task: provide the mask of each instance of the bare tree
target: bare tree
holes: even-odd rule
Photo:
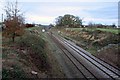
[[[15,37],[19,35],[20,37],[24,32],[24,28],[23,30],[24,26],[24,20],[25,22],[23,15],[24,14],[21,14],[19,9],[18,8],[18,2],[16,1],[15,3],[11,2],[7,2],[7,6],[5,6],[5,9],[4,9],[6,13],[6,19],[4,21],[5,25],[5,29],[3,33],[5,34],[3,36],[7,37],[12,38],[13,42],[14,42]]]

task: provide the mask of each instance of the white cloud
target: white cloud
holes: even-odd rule
[[[87,16],[91,16],[89,14],[84,11],[87,10],[91,10],[89,9],[94,10],[96,10],[102,7],[100,6],[96,6],[98,7],[92,6],[74,6],[76,5],[70,6],[64,6],[66,5],[62,6],[58,5],[59,6],[48,6],[42,7],[41,5],[39,9],[38,7],[35,11],[36,12],[32,12],[35,14],[45,16],[45,15],[52,16],[57,16],[55,17],[59,16],[63,16],[65,14],[72,14],[78,16],[86,17]]]
[[[80,16],[80,18],[86,17],[87,16],[91,16],[89,14],[84,12],[83,10],[84,9],[80,7],[76,7],[72,6],[74,7],[64,6],[66,7],[62,6],[64,7],[55,6],[54,8],[52,7],[46,7],[39,9],[41,8],[36,9],[36,12],[31,13],[33,12],[29,12],[29,14],[26,14],[26,18],[28,19],[25,19],[31,22],[33,22],[45,24],[54,23],[55,22],[55,18],[59,16],[62,16],[66,14],[71,14],[76,16]]]
[[[116,23],[114,24],[118,25],[118,19],[107,19],[97,18],[87,17],[89,18],[85,18],[83,19],[87,22],[84,23],[88,24],[89,22],[98,23],[107,24],[111,24]]]
[[[119,0],[18,0],[18,2],[119,2]],[[15,0],[7,0],[13,2],[13,1],[17,1]]]
[[[18,0],[21,2],[118,2],[120,0]]]
[[[50,7],[49,3],[46,4],[41,6],[41,5],[36,6],[39,8],[35,8],[34,12],[32,12],[28,13],[32,15],[27,16],[28,21],[31,21],[39,23],[46,24],[53,23],[53,21],[54,21],[56,17],[61,16],[63,16],[65,14],[71,14],[77,16],[81,17],[79,18],[84,18],[84,21],[88,22],[91,21],[95,22],[99,22],[101,21],[102,23],[106,23],[104,22],[112,24],[114,22],[116,23],[117,21],[115,22],[115,20],[107,19],[101,19],[90,17],[92,16],[91,13],[86,12],[86,10],[94,10],[96,11],[100,9],[101,8],[103,8],[109,5],[105,5],[105,2],[103,6],[100,5],[102,4],[98,4],[86,3],[88,4],[84,6],[83,4],[82,6],[80,2],[80,5],[74,5],[76,4],[70,5],[65,5],[68,3],[64,3],[64,5],[58,4],[60,5],[51,5]]]
[[[108,23],[110,20],[110,23],[115,22],[115,20],[108,19],[104,20],[106,19],[98,19],[91,17],[92,15],[93,14],[88,12],[92,10],[94,11],[98,11],[101,8],[107,7],[111,6],[111,4],[107,5],[104,1],[113,2],[113,1],[115,2],[118,0],[108,0],[110,1],[106,0],[58,0],[60,1],[54,0],[17,0],[24,3],[24,6],[21,8],[23,8],[22,10],[23,12],[27,10],[25,9],[29,10],[25,13],[26,21],[29,22],[29,21],[32,22],[44,24],[49,24],[53,22],[54,22],[55,18],[59,16],[63,16],[65,14],[71,14],[77,16],[81,17],[79,18],[84,18],[84,21],[88,22],[91,21],[98,22],[96,21],[101,22],[99,21],[103,22],[104,21]],[[30,2],[40,2],[38,3],[28,3]],[[93,3],[95,2],[101,2],[103,3]],[[13,0],[11,1],[16,1],[14,0]],[[84,3],[81,2],[86,2]],[[22,4],[21,2],[21,4],[20,7]],[[23,2],[27,2],[25,3]],[[1,4],[0,6],[1,8]],[[2,12],[1,10],[0,12]],[[44,2],[46,3],[43,3]],[[49,3],[50,2],[52,3]],[[73,2],[75,3],[72,3]],[[31,5],[28,5],[29,4]]]
[[[26,20],[32,23],[33,22],[39,23],[46,24],[50,23],[54,21],[55,17],[49,16],[45,16],[33,15],[27,15],[26,18]]]

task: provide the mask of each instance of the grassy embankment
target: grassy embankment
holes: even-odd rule
[[[66,39],[78,41],[76,42],[77,44],[78,45],[82,47],[90,52],[94,54],[95,53],[101,48],[108,45],[109,44],[115,44],[119,43],[119,39],[117,38],[119,38],[120,30],[116,29],[112,29],[96,28],[68,28],[64,29],[61,29],[61,32],[62,34]]]
[[[92,32],[92,31],[99,30],[104,32],[108,32],[116,34],[119,34],[120,33],[120,29],[110,28],[65,28],[68,30],[80,31],[84,29],[84,30]]]
[[[14,44],[11,39],[7,38],[4,38],[3,36],[2,49],[2,64],[3,62],[2,77],[5,78],[34,78],[36,77],[41,78],[45,78],[50,77],[55,75],[52,74],[54,73],[50,71],[54,70],[52,68],[52,63],[50,58],[48,57],[50,52],[48,52],[49,50],[47,46],[47,42],[44,40],[44,36],[42,35],[40,31],[41,31],[41,28],[35,27],[27,29],[26,30],[26,31],[24,35],[20,37],[16,37],[15,40]],[[33,72],[37,72],[37,76],[35,73]],[[57,64],[55,63],[53,62],[53,64]],[[53,74],[57,74],[58,73],[56,73]]]
[[[12,78],[16,77],[18,78],[25,77],[30,76],[26,74],[29,73],[29,75],[32,70],[32,68],[34,72],[35,70],[36,72],[37,68],[42,71],[48,70],[49,68],[49,64],[47,62],[47,57],[45,51],[45,41],[39,36],[34,33],[33,34],[31,33],[27,30],[26,29],[26,33],[21,37],[16,37],[14,44],[10,39],[6,38],[3,37],[3,45],[2,43],[3,47],[2,49],[3,53],[2,57],[3,59],[3,71],[2,69],[3,78],[9,78],[13,77]],[[36,69],[33,69],[32,66],[33,65],[35,65]],[[29,70],[26,70],[27,69]]]
[[[94,41],[97,39],[104,38],[104,40],[102,40],[101,44],[97,43],[99,44],[93,45],[94,47],[90,49],[91,48],[85,49],[93,53],[96,53],[96,51],[102,47],[103,47],[109,44],[119,43],[119,42],[118,38],[120,33],[120,29],[116,29],[110,28],[109,29],[105,28],[68,28],[65,30],[71,31],[73,33],[77,33],[73,35],[72,34],[72,38],[74,38],[74,39],[79,41],[80,40],[84,40],[82,41],[86,40],[84,41],[88,43],[84,43],[87,44],[92,43],[93,40],[94,44],[96,42],[100,42],[98,41]],[[81,37],[85,39],[80,39],[79,35],[76,35],[82,33],[83,31],[83,34],[81,34],[82,36]],[[91,38],[94,38],[92,39],[88,38],[91,36]],[[87,36],[86,37],[86,38],[83,37]],[[105,37],[106,34],[106,39]],[[68,37],[70,37],[69,35]],[[84,33],[85,32],[85,35]],[[98,46],[98,49],[97,48]]]

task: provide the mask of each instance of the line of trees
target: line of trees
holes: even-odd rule
[[[89,21],[88,25],[82,25],[83,21],[82,19],[77,16],[72,15],[68,14],[63,15],[65,16],[59,16],[56,18],[56,22],[55,22],[57,27],[63,27],[67,28],[65,27],[74,28],[83,27],[96,28],[117,28],[117,27],[114,22],[112,25],[109,25],[97,24],[90,22]]]
[[[117,26],[115,24],[114,22],[112,25],[106,25],[100,24],[96,24],[92,22],[89,22],[87,26],[85,27],[94,28],[117,28]]]
[[[82,26],[82,19],[81,19],[77,16],[72,15],[68,14],[63,15],[65,16],[60,16],[56,18],[56,26],[57,26],[61,27],[59,26],[63,27],[61,26],[68,27],[78,27]]]

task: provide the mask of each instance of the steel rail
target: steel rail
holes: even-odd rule
[[[68,55],[69,54],[66,54],[64,50],[62,48],[63,48],[68,52],[70,53],[71,56],[75,58],[74,59],[87,70],[94,78],[94,79],[98,80],[98,79],[89,69],[88,70],[86,66],[83,65],[85,64],[83,64],[74,56],[73,55],[72,53],[71,55],[71,52],[64,47],[55,37],[52,36],[52,40],[54,38],[54,41],[58,44],[60,45],[58,45],[59,47],[68,58],[75,66],[80,72],[81,74],[82,72],[82,74],[85,78],[85,79],[89,80],[88,79],[86,76],[79,68],[75,63]],[[62,47],[61,49],[60,44]],[[52,33],[52,35],[53,35],[53,34]]]
[[[75,49],[74,48],[77,48],[74,45],[72,45],[66,41],[64,40],[66,42],[65,44],[69,46],[70,48],[71,48],[76,51],[80,55],[84,58],[90,61],[94,65],[102,71],[113,79],[115,80],[115,78],[105,71],[98,66],[94,63],[84,56],[82,54],[80,54],[80,52],[84,53],[87,56],[92,59],[113,73],[116,74],[119,77],[119,74],[118,74],[112,70],[102,64],[90,56],[88,55],[84,52],[80,50],[78,51]],[[68,44],[70,44],[71,46],[69,46]],[[66,44],[66,43],[68,43],[68,44]],[[73,46],[73,47],[70,47]],[[74,47],[74,48],[73,48]],[[79,52],[80,51],[80,52]]]
[[[94,55],[91,55],[95,57],[92,57],[92,58],[96,60],[97,58],[97,60],[101,60],[99,62],[101,61],[102,62],[106,64],[107,65],[112,67],[120,72],[120,68],[117,67],[112,65],[109,63],[101,59]],[[79,49],[76,44],[76,46],[72,44],[65,39],[69,44],[75,47],[82,52],[91,57],[90,55],[86,54],[86,51],[83,49],[79,47]],[[91,53],[89,53],[89,54],[90,54]],[[101,64],[102,64],[102,63],[101,62]],[[120,75],[119,74],[119,76],[120,76]],[[87,52],[87,53],[88,53],[88,52]],[[96,58],[96,59],[95,59],[95,58]]]

